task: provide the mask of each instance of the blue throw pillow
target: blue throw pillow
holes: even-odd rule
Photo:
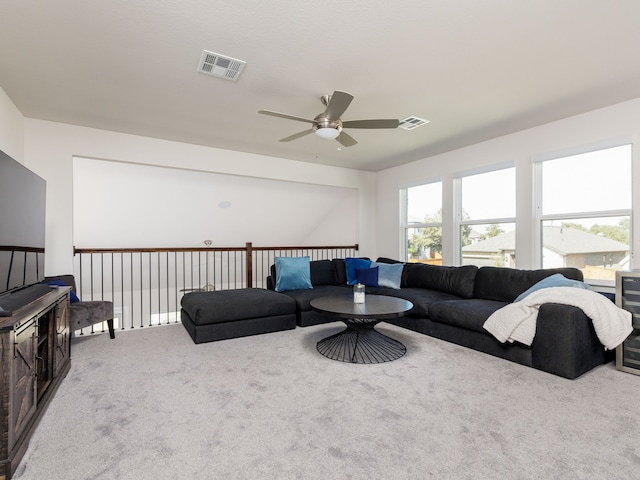
[[[522,300],[532,293],[541,289],[553,287],[573,287],[585,289],[591,289],[589,285],[583,282],[576,280],[568,279],[561,274],[557,273],[541,280],[519,295],[513,302],[517,302]]]
[[[377,267],[379,269],[378,274],[378,285],[382,287],[386,287],[394,289],[401,289],[401,282],[404,264],[400,263],[389,264],[383,263],[371,262],[371,268]]]
[[[276,279],[275,291],[280,292],[292,290],[307,289],[312,289],[310,273],[310,256],[302,257],[275,257]]]
[[[378,287],[378,279],[379,271],[377,266],[372,268],[356,269],[356,274],[357,282],[366,286]]]
[[[363,269],[370,268],[371,260],[366,259],[354,258],[345,258],[344,260],[346,268],[347,282],[348,285],[354,285],[359,282],[357,282],[357,278],[356,269]]]
[[[51,280],[46,283],[50,286],[69,286],[61,280],[57,279],[55,280]],[[74,303],[80,301],[78,297],[75,292],[72,289],[70,292],[70,303]]]

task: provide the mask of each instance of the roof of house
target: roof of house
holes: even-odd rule
[[[573,228],[551,226],[543,227],[543,243],[545,248],[564,256],[573,254],[607,252],[626,252],[630,249],[628,245],[611,239]],[[515,250],[515,231],[511,231],[461,248],[463,252],[495,253]]]

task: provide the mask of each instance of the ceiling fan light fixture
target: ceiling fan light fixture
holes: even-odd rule
[[[346,132],[342,132],[343,128],[370,129],[396,129],[399,125],[399,119],[368,119],[342,122],[341,117],[353,99],[351,94],[336,90],[333,94],[321,97],[321,101],[326,107],[325,111],[317,115],[313,120],[283,113],[267,110],[259,110],[258,113],[312,124],[312,128],[278,140],[282,142],[288,142],[302,137],[314,132],[320,138],[326,140],[336,139],[342,147],[350,147],[359,143]]]
[[[331,127],[320,127],[315,130],[315,134],[322,139],[329,140],[337,138],[341,131],[337,128]]]

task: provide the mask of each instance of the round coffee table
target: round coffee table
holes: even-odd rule
[[[402,343],[379,332],[374,328],[376,324],[383,320],[402,316],[413,307],[412,303],[403,299],[389,296],[377,295],[366,295],[366,302],[361,304],[354,303],[352,295],[319,297],[310,302],[311,307],[316,311],[340,318],[346,325],[346,329],[338,333],[319,341],[317,345],[318,352],[328,358],[345,362],[366,364],[387,362],[395,360],[403,356],[406,352],[406,348]]]

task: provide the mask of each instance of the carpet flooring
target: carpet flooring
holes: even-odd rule
[[[640,476],[640,377],[615,370],[614,364],[604,365],[575,380],[568,380],[384,323],[376,328],[407,345],[407,355],[394,362],[372,365],[356,365],[329,360],[316,352],[315,342],[343,328],[337,323],[251,337],[194,345],[181,324],[118,332],[115,341],[103,334],[73,339],[72,368],[37,429],[14,477],[19,480],[158,479],[575,479],[626,479]]]

